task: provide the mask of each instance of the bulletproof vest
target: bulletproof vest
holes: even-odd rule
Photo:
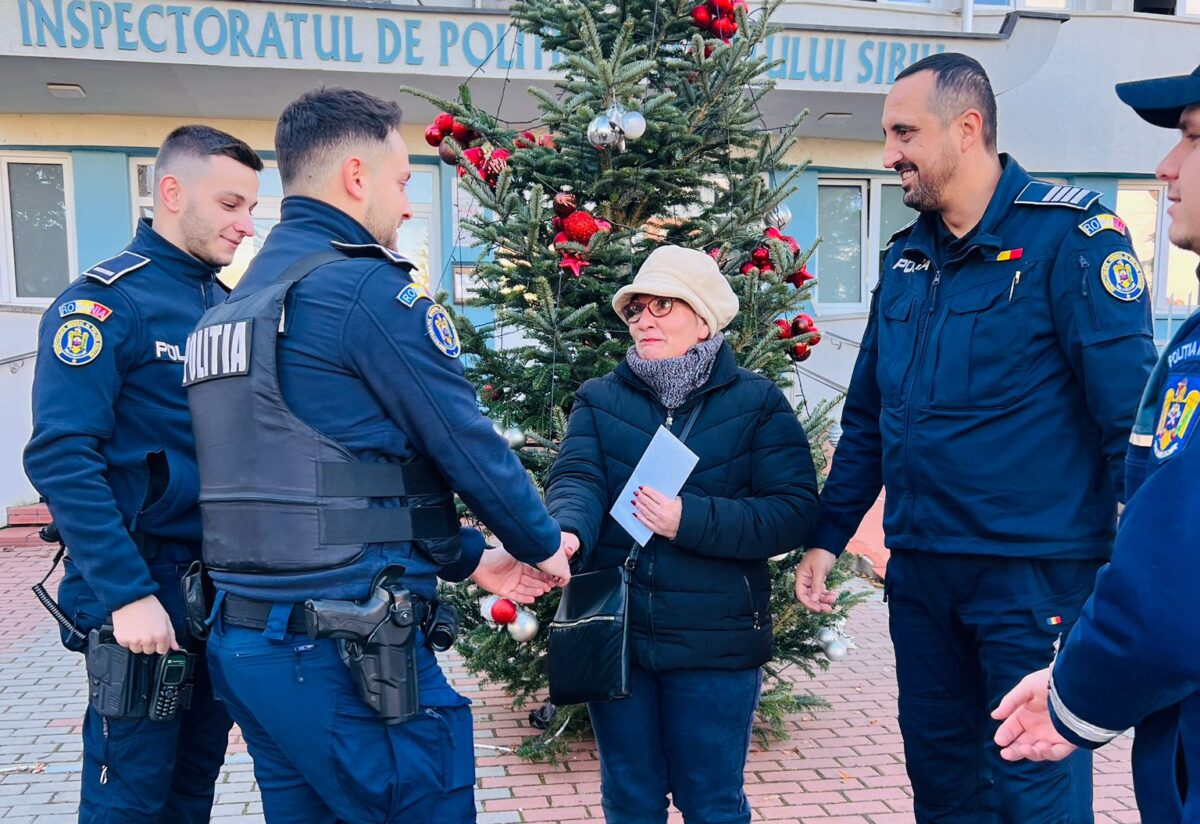
[[[458,521],[450,490],[434,465],[427,461],[399,463],[361,463],[340,444],[299,419],[284,400],[277,375],[277,341],[283,334],[285,305],[291,288],[320,265],[346,258],[340,252],[326,251],[302,257],[269,286],[232,298],[208,311],[187,340],[184,375],[195,435],[199,468],[204,561],[211,569],[266,574],[293,573],[332,568],[354,562],[370,543],[420,540],[447,543],[458,534]],[[439,502],[431,507],[410,504],[431,498]]]

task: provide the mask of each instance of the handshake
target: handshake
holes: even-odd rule
[[[565,586],[571,577],[569,562],[580,546],[578,537],[572,533],[562,532],[559,549],[554,555],[533,567],[517,560],[502,548],[486,549],[476,571],[470,576],[471,580],[487,591],[523,604],[529,604],[555,586]]]

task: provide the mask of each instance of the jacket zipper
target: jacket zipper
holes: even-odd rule
[[[651,665],[653,665],[654,652],[657,645],[654,621],[653,601],[654,583],[654,567],[655,555],[652,548],[653,538],[646,543],[644,548],[647,552],[647,612],[651,643],[650,648]],[[669,432],[673,424],[675,408],[668,408],[664,425]]]
[[[914,514],[916,507],[916,490],[912,467],[914,462],[907,455],[911,441],[911,420],[916,384],[925,360],[925,342],[935,312],[937,294],[942,272],[937,268],[930,289],[928,306],[924,318],[919,321],[922,325],[918,333],[917,350],[917,360],[909,382],[905,407],[905,416],[904,437],[906,458],[905,465],[909,491],[913,504]]]
[[[1089,296],[1088,284],[1090,264],[1085,256],[1081,254],[1079,257],[1079,264],[1082,270],[1081,287],[1082,295],[1086,300]],[[1094,329],[1098,327],[1098,320],[1095,307],[1093,301],[1087,300],[1089,307],[1093,328]]]
[[[743,572],[741,576],[745,587],[753,617],[753,630],[761,630],[761,623],[760,614],[755,605],[752,590],[748,579]]]

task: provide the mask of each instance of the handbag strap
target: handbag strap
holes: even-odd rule
[[[705,403],[706,398],[702,397],[687,419],[683,429],[678,437],[681,443],[685,443]],[[641,550],[641,546],[635,541],[634,541],[629,555],[626,560],[624,565],[626,569],[632,571],[636,566],[638,556]]]

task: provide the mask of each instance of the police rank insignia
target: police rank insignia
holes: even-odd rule
[[[458,358],[461,352],[461,345],[455,328],[445,309],[439,304],[434,303],[427,311],[426,316],[427,334],[439,351],[451,358]]]
[[[88,315],[103,323],[113,312],[110,308],[100,303],[89,300],[73,300],[62,304],[59,308],[59,317],[65,317],[72,314],[83,314]]]
[[[1113,214],[1106,213],[1094,216],[1083,222],[1078,227],[1086,236],[1091,237],[1105,230],[1111,230],[1124,236],[1126,232],[1126,224],[1120,218]]]
[[[1160,459],[1168,458],[1176,453],[1184,446],[1194,426],[1197,410],[1200,405],[1200,389],[1189,388],[1188,377],[1180,377],[1175,384],[1167,390],[1163,401],[1159,424],[1153,442],[1153,450],[1156,457]]]
[[[1145,278],[1139,262],[1132,254],[1124,251],[1117,251],[1108,255],[1101,265],[1100,275],[1103,287],[1111,295],[1120,300],[1129,302],[1134,301],[1141,297],[1145,290]]]
[[[98,327],[89,321],[80,319],[68,321],[61,325],[55,334],[53,347],[56,355],[63,362],[71,366],[84,365],[91,362],[100,354],[103,344],[103,339]]]

